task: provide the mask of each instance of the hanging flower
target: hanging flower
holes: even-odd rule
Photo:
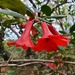
[[[26,24],[22,24],[18,27],[22,28],[25,28]]]
[[[33,35],[36,35],[37,33],[35,26],[32,26],[31,30]],[[22,24],[18,27],[22,28],[25,28],[26,26],[26,22],[25,24]],[[28,21],[31,21],[35,18],[30,17],[29,17]],[[34,13],[34,17],[36,14],[37,13]]]
[[[33,35],[36,35],[37,34],[36,27],[34,26],[32,26],[31,30]]]
[[[64,63],[62,61],[60,57],[59,57],[54,61],[56,62],[57,60],[58,64],[50,62],[51,63],[46,63],[46,66],[52,69],[57,69],[58,67],[62,67]],[[51,57],[50,60],[53,60]]]
[[[39,52],[43,50],[46,50],[48,52],[57,51],[59,45],[60,46],[66,46],[67,44],[66,40],[62,40],[59,35],[53,35],[48,28],[47,24],[45,22],[41,22],[41,26],[43,31],[43,36],[38,40],[36,45],[34,49],[38,51]]]
[[[15,41],[13,42],[8,42],[7,44],[8,46],[15,45],[16,45],[16,47],[22,46],[21,47],[25,50],[29,48],[29,47],[32,48],[34,47],[34,45],[30,38],[30,32],[32,25],[32,21],[28,21],[26,24],[25,30],[24,31],[21,37]]]
[[[48,25],[49,30],[51,31],[53,35],[60,35],[52,25]]]
[[[53,35],[57,35],[60,36],[61,39],[66,41],[68,45],[68,43],[71,41],[69,40],[70,38],[70,36],[64,36],[58,33],[55,28],[51,25],[48,25],[49,30],[51,31]],[[68,38],[68,37],[69,37],[69,38]]]
[[[52,63],[47,63],[46,66],[52,69],[57,69],[57,68],[56,64]]]

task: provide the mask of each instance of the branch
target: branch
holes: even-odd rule
[[[36,8],[36,6],[33,1],[34,0],[29,0],[34,7]]]
[[[38,64],[46,65],[46,63],[61,63],[62,62],[64,64],[71,64],[75,65],[75,62],[65,61],[57,61],[49,60],[37,59],[19,59],[15,60],[10,60],[10,62],[24,62],[24,64],[19,64],[21,65],[15,64],[8,64],[5,62],[6,63],[2,62],[3,63],[0,62],[1,63],[0,66],[1,67],[19,67],[31,65]]]
[[[10,28],[17,36],[18,38],[19,36],[19,35],[11,26]]]
[[[16,60],[10,60],[10,62],[53,62],[51,63],[55,62],[53,60],[49,60],[37,59],[18,59]]]
[[[45,63],[41,62],[29,62],[31,63],[27,63],[19,65],[19,67],[31,65],[37,64],[46,65]]]
[[[18,67],[18,65],[16,64],[0,64],[0,68],[3,67]]]
[[[47,0],[46,6],[48,4],[50,0]]]
[[[52,9],[52,14],[54,10],[58,8],[58,7],[63,5],[67,3],[71,3],[72,2],[67,2],[66,1],[62,2],[62,3],[57,5],[57,6]]]
[[[29,63],[25,63],[20,65],[16,64],[5,64],[7,63],[3,64],[0,64],[0,67],[21,67],[31,65],[37,64],[46,65],[45,63],[41,62],[31,62]]]
[[[10,60],[10,62],[37,62],[50,63],[61,63],[61,62],[65,64],[75,64],[75,62],[65,61],[59,61],[49,60],[37,59],[19,59],[15,60]]]

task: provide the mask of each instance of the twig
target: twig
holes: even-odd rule
[[[18,59],[16,60],[10,60],[10,62],[53,62],[51,63],[55,62],[53,60],[49,60],[37,59]]]
[[[10,28],[17,36],[18,38],[19,36],[19,35],[11,26]]]
[[[18,65],[16,64],[0,64],[0,67],[18,67]]]
[[[67,3],[72,3],[70,2],[64,2],[66,1],[62,2],[62,3],[57,5],[57,6],[52,9],[52,14],[54,11],[54,10],[58,8],[58,7],[63,5]]]
[[[14,55],[16,56],[10,59],[12,60],[19,55],[21,54],[19,53],[21,53],[25,50],[21,50],[18,54]]]
[[[33,1],[34,0],[29,0],[34,7],[36,8],[36,6]]]
[[[19,67],[31,65],[35,64],[39,64],[46,65],[45,63],[41,62],[29,62],[31,63],[27,63],[19,65]]]
[[[36,64],[40,64],[45,65],[47,63],[61,63],[62,62],[64,64],[71,64],[75,65],[75,62],[65,61],[57,61],[49,60],[37,59],[19,59],[17,60],[9,60],[12,62],[27,62],[25,63],[20,65],[16,64],[0,64],[0,67],[19,67],[31,65]]]
[[[47,0],[46,6],[48,4],[50,0]]]
[[[57,61],[49,60],[37,59],[19,59],[15,60],[10,60],[10,62],[37,62],[50,63],[61,63],[61,62],[65,64],[75,64],[75,62],[65,61]]]
[[[12,51],[10,57],[7,61],[6,64],[8,64],[10,60],[11,60],[13,55],[16,50],[12,49],[14,50]]]
[[[41,62],[32,62],[28,63],[25,63],[20,65],[16,64],[0,64],[0,67],[21,67],[31,65],[38,64],[45,65],[45,63]]]

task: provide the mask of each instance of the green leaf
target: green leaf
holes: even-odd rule
[[[70,29],[70,33],[73,33],[71,32],[75,31],[75,23]]]
[[[28,7],[30,6],[24,5],[26,6],[27,14],[27,15],[32,17],[33,19],[34,17],[33,11]]]
[[[46,17],[50,18],[60,19],[68,16],[64,15],[58,15],[56,16],[48,16]]]
[[[1,9],[0,7],[0,13],[1,13],[13,16],[15,17],[24,18],[24,16],[18,13],[8,9]]]
[[[59,51],[60,50],[64,50],[64,47],[62,46],[58,46]]]
[[[40,5],[42,3],[38,0],[36,0],[37,4]]]
[[[48,16],[52,15],[51,14],[51,8],[49,6],[45,5],[44,4],[41,8],[41,11]]]
[[[63,56],[68,57],[70,58],[75,59],[75,54],[70,53],[67,53],[67,54]]]
[[[15,1],[11,0],[0,0],[0,7],[5,9],[6,8],[10,9],[11,10],[19,13],[23,15],[27,14],[26,13],[26,8],[24,4],[21,0],[13,0]]]
[[[9,28],[11,24],[16,23],[18,21],[14,19],[10,20],[7,20],[2,23],[2,25]]]
[[[66,32],[64,31],[58,31],[62,34],[66,34]]]
[[[51,24],[52,22],[46,20],[40,17],[39,16],[39,20],[43,21],[47,23]]]
[[[8,71],[8,74],[12,75],[16,75],[16,71],[11,69]]]

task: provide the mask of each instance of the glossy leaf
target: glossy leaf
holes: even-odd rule
[[[13,16],[15,17],[24,18],[24,16],[14,11],[7,9],[1,9],[0,7],[0,13],[1,13]]]
[[[32,17],[33,19],[34,17],[33,11],[28,7],[30,6],[24,5],[26,6],[27,14],[27,15]]]
[[[11,10],[19,13],[23,15],[27,14],[26,13],[26,8],[24,4],[21,0],[13,0],[15,1],[11,0],[0,0],[0,7],[5,9],[6,8],[10,9]]]
[[[60,33],[65,34],[67,33],[64,31],[59,31]]]
[[[64,50],[64,47],[62,46],[58,46],[59,51],[60,50]]]
[[[68,57],[72,59],[75,59],[75,54],[71,53],[67,53],[64,57],[67,57],[68,59]]]
[[[9,28],[11,24],[13,24],[17,22],[17,20],[13,19],[11,20],[7,20],[2,23],[2,25]]]
[[[75,31],[75,24],[70,28],[70,32],[71,32]]]
[[[44,4],[41,8],[41,11],[48,16],[52,15],[51,14],[51,8],[49,6],[45,5]]]

